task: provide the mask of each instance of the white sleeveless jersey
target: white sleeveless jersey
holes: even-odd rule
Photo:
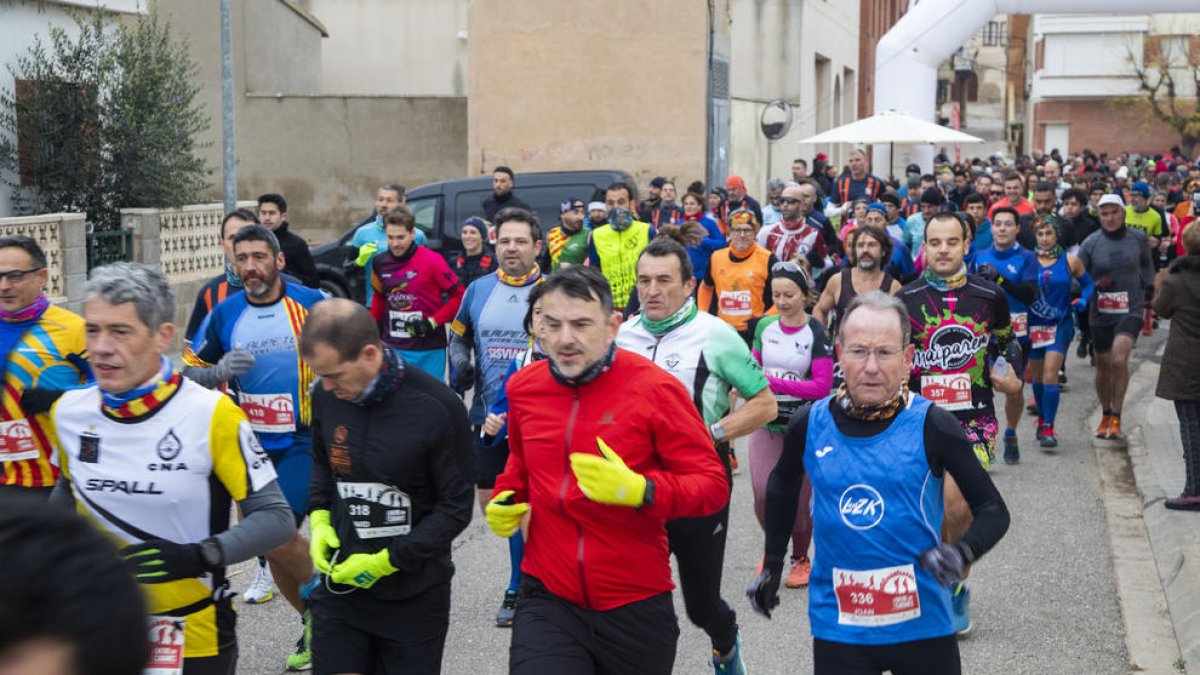
[[[95,385],[63,393],[51,411],[58,450],[57,458],[64,477],[69,479],[78,512],[122,547],[154,538],[180,543],[195,543],[228,529],[231,500],[241,500],[277,478],[273,467],[241,409],[222,393],[204,388],[185,378],[174,395],[151,415],[134,421],[119,421],[102,414],[100,393]],[[185,650],[188,657],[216,654],[216,630],[211,607],[192,613],[187,608],[204,604],[223,581],[223,573],[144,586],[150,614],[171,614],[185,609],[187,641]]]

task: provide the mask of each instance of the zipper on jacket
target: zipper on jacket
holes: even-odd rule
[[[559,506],[564,515],[567,515],[566,506],[566,496],[569,485],[571,473],[569,461],[569,457],[571,450],[571,442],[580,402],[580,393],[575,387],[571,410],[567,420],[564,460],[564,471],[559,492]],[[577,564],[581,591],[584,606],[590,608],[591,604],[587,588],[584,559],[584,531],[579,521],[572,518],[575,522],[577,533]]]

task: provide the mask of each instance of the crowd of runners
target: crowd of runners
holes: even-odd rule
[[[672,554],[688,621],[709,636],[714,673],[746,673],[740,625],[772,615],[781,587],[806,588],[816,673],[960,673],[957,637],[972,630],[968,573],[1009,529],[1009,511],[988,473],[994,463],[1021,464],[1020,424],[1035,424],[1038,451],[1056,453],[1067,357],[1089,360],[1102,417],[1095,439],[1120,446],[1130,355],[1138,338],[1158,328],[1154,297],[1173,263],[1200,254],[1200,165],[1173,151],[1152,157],[1084,153],[953,162],[940,153],[929,173],[912,164],[901,181],[875,176],[857,148],[839,172],[824,155],[794,161],[789,179],[771,179],[760,202],[737,175],[714,186],[655,177],[645,188],[622,182],[563,200],[558,223],[543,223],[520,198],[520,176],[503,166],[493,172],[493,195],[462,226],[462,252],[430,250],[398,184],[385,184],[347,251],[366,279],[366,305],[322,294],[306,244],[289,230],[284,196],[263,194],[256,210],[229,212],[220,229],[226,268],[200,290],[185,330],[174,326],[176,298],[164,273],[141,264],[115,263],[94,269],[82,291],[82,317],[47,301],[48,262],[41,242],[19,235],[0,236],[0,350],[4,355],[0,439],[0,535],[10,576],[38,568],[38,581],[4,594],[6,603],[60,594],[58,565],[88,564],[87,579],[103,579],[103,622],[85,611],[30,614],[15,642],[47,672],[136,673],[231,674],[239,660],[234,602],[265,603],[278,592],[295,611],[297,644],[283,666],[320,673],[439,673],[451,612],[452,546],[477,508],[509,551],[509,570],[496,574],[497,628],[511,628],[511,673],[671,673],[680,629],[673,608]],[[744,597],[721,597],[732,485],[745,465],[764,542],[760,565]],[[258,558],[257,575],[240,598],[229,588],[228,565]],[[1188,491],[1166,505],[1200,510],[1200,461],[1188,462]],[[72,548],[46,553],[66,533]]]

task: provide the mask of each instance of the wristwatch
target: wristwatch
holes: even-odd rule
[[[720,422],[716,422],[709,426],[710,435],[715,442],[721,442],[725,441],[727,434]]]
[[[205,565],[211,568],[218,568],[222,566],[224,559],[223,553],[220,545],[215,538],[211,537],[200,541],[201,556]]]

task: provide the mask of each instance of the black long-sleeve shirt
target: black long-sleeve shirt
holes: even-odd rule
[[[940,478],[948,471],[957,484],[975,518],[961,540],[977,560],[1003,537],[1010,523],[1010,515],[1001,495],[976,457],[969,442],[952,413],[932,405],[926,416],[924,428],[924,445],[927,461],[934,476]],[[804,406],[794,414],[786,432],[782,456],[768,479],[765,509],[766,555],[783,558],[791,535],[805,471],[803,463],[811,405]],[[832,399],[828,404],[839,432],[851,437],[864,438],[883,433],[896,418],[871,423],[850,418]],[[887,461],[887,457],[880,457],[878,461]]]
[[[472,438],[464,404],[445,384],[418,368],[408,367],[398,388],[375,405],[359,405],[342,400],[319,387],[313,394],[312,451],[314,462],[308,497],[308,510],[328,509],[340,542],[339,561],[355,553],[372,553],[387,548],[391,564],[400,571],[377,582],[368,592],[374,598],[392,601],[409,597],[452,578],[451,543],[469,525],[474,501],[471,462]],[[364,520],[383,527],[406,523],[412,528],[404,535],[359,537]],[[381,505],[385,512],[383,519],[367,517],[361,510],[377,511]],[[395,491],[403,494],[411,502],[407,507],[397,501]],[[345,495],[359,495],[363,500],[348,500]]]
[[[320,282],[318,273],[307,243],[303,238],[289,231],[286,220],[273,231],[277,238],[285,258],[284,272],[298,278],[303,285],[313,288],[319,288]]]

